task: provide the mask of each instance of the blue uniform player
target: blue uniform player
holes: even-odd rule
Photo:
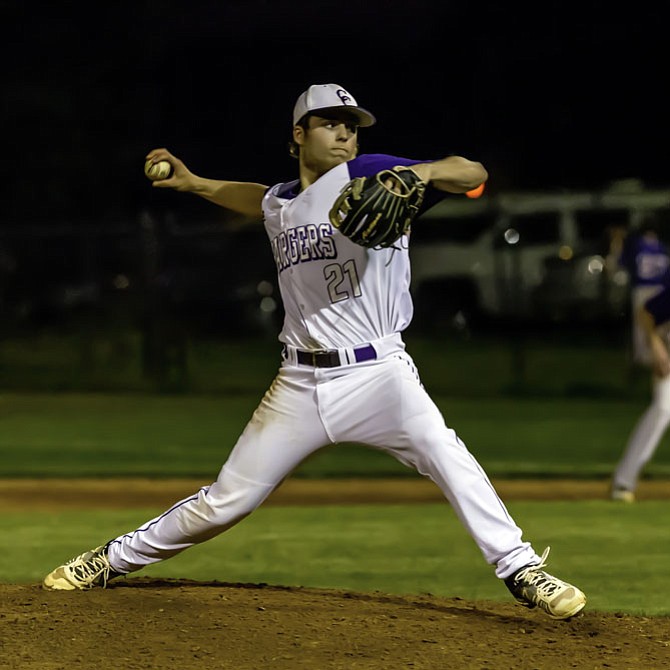
[[[623,454],[616,467],[613,475],[610,495],[613,500],[634,503],[639,477],[646,463],[650,460],[670,422],[670,378],[661,363],[665,348],[660,346],[660,341],[667,339],[666,327],[668,319],[663,310],[663,304],[668,301],[666,287],[670,285],[670,256],[666,246],[660,238],[656,216],[649,216],[636,234],[630,235],[624,244],[620,262],[628,271],[631,279],[631,309],[633,362],[651,369],[652,398],[651,403],[637,423],[629,438]],[[655,296],[659,297],[660,303],[655,301]]]
[[[650,354],[646,335],[637,321],[637,314],[646,301],[661,290],[667,282],[670,265],[670,255],[667,247],[660,237],[656,215],[648,215],[644,222],[634,234],[630,234],[624,243],[619,262],[628,272],[631,285],[631,299],[633,359],[636,363],[649,366],[650,362]]]

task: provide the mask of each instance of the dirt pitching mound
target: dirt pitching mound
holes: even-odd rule
[[[39,585],[0,585],[0,669],[45,670],[80,668],[84,670],[157,670],[203,668],[234,670],[295,670],[301,668],[312,670],[475,669],[482,670],[592,668],[625,669],[670,667],[670,626],[667,618],[646,618],[586,612],[568,621],[554,621],[538,610],[528,610],[514,603],[475,602],[426,595],[407,596],[248,584],[131,578],[111,583],[108,589],[69,593],[44,591]]]

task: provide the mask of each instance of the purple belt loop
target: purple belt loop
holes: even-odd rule
[[[362,362],[370,360],[374,360],[378,357],[376,351],[372,345],[368,343],[368,345],[358,348],[354,349],[354,355],[357,362]]]

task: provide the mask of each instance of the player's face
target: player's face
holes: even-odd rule
[[[355,157],[357,150],[357,125],[350,116],[341,115],[327,118],[316,116],[309,117],[309,126],[306,130],[300,127],[294,128],[294,139],[300,146],[301,160],[317,172],[324,172]]]

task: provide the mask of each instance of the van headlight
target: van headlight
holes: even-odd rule
[[[587,266],[587,269],[589,273],[593,275],[600,274],[604,271],[605,267],[605,263],[604,259],[600,256],[594,256],[589,259]]]
[[[519,232],[513,228],[509,228],[504,231],[503,237],[506,243],[510,245],[514,245],[518,243],[520,238]]]

